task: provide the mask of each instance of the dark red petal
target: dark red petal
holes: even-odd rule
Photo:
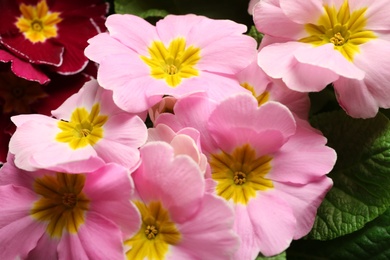
[[[0,49],[0,62],[5,62],[3,63],[11,62],[11,69],[15,75],[24,79],[31,81],[35,81],[41,84],[45,84],[51,80],[42,72],[31,64],[22,60],[21,60],[10,53],[8,51]]]
[[[39,42],[33,43],[27,39],[21,34],[18,34],[11,37],[3,36],[0,38],[0,42],[9,50],[17,56],[30,62],[36,64],[45,64],[50,65],[57,66],[61,65],[62,61],[62,57],[64,49],[59,43],[54,41],[51,39],[47,40],[43,43]]]

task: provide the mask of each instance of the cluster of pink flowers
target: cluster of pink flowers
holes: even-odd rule
[[[336,152],[326,145],[327,139],[308,122],[310,105],[308,91],[319,91],[333,83],[340,105],[351,115],[357,117],[374,117],[379,107],[390,107],[387,67],[372,66],[390,46],[382,36],[389,32],[387,8],[377,1],[370,7],[357,0],[331,1],[319,0],[303,1],[271,0],[251,1],[250,8],[257,29],[265,34],[259,49],[255,40],[245,34],[246,26],[227,20],[216,20],[196,15],[168,15],[153,25],[139,17],[127,14],[108,15],[104,28],[101,20],[87,19],[99,33],[80,34],[89,39],[85,45],[75,43],[64,36],[74,25],[66,20],[73,1],[68,4],[59,1],[49,11],[45,0],[35,6],[0,0],[0,5],[13,5],[6,17],[0,17],[0,59],[12,64],[9,69],[21,79],[43,83],[50,78],[44,72],[78,75],[90,60],[98,64],[96,79],[91,75],[83,86],[52,111],[44,113],[15,115],[11,119],[16,128],[10,140],[8,156],[0,172],[0,259],[56,259],[254,259],[260,254],[267,256],[279,254],[288,248],[292,240],[301,238],[311,231],[318,208],[327,192],[332,186],[332,180],[327,176],[336,162]],[[100,12],[107,10],[94,1],[83,1],[85,8],[99,8],[89,12],[102,19]],[[69,13],[83,21],[87,18],[76,13],[85,12],[77,1],[78,9]],[[16,36],[5,29],[13,26],[19,30]],[[44,46],[49,46],[47,52],[38,52]],[[31,74],[21,76],[19,69]],[[148,129],[145,120],[152,121]]]

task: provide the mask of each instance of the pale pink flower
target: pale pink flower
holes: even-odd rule
[[[211,98],[220,100],[232,93],[242,92],[234,77],[235,73],[246,67],[256,57],[256,43],[254,39],[244,34],[247,26],[228,20],[215,20],[191,14],[178,16],[170,15],[159,21],[154,26],[138,16],[114,14],[108,17],[106,23],[109,33],[102,33],[89,40],[89,45],[85,51],[86,56],[100,64],[97,78],[101,87],[114,90],[114,100],[121,108],[131,112],[145,111],[159,101],[163,95],[169,95],[177,98],[195,92],[207,92]]]
[[[287,106],[291,112],[303,119],[307,119],[308,117],[310,106],[310,102],[308,94],[291,90],[280,80],[270,78],[258,65],[256,61],[254,61],[246,68],[237,74],[237,78],[241,86],[250,91],[257,100],[259,106],[269,101],[277,101]]]
[[[375,116],[379,107],[390,108],[390,90],[389,86],[390,78],[390,63],[387,58],[390,54],[389,34],[390,30],[390,7],[386,1],[380,0],[368,1],[352,0],[339,0],[335,1],[325,0],[299,0],[295,1],[283,0],[262,0],[254,8],[254,21],[258,30],[265,34],[258,57],[258,63],[269,76],[283,80],[289,88],[302,92],[319,91],[325,88],[328,84],[333,83],[339,103],[350,116],[366,118]]]
[[[157,125],[161,123],[169,125],[176,131],[183,127],[194,127],[200,132],[203,151],[207,155],[211,170],[211,178],[214,182],[213,192],[228,201],[235,209],[235,222],[234,229],[241,238],[241,245],[235,256],[236,259],[254,259],[259,252],[267,256],[274,255],[282,252],[289,246],[292,239],[299,239],[308,233],[313,225],[317,209],[326,193],[331,188],[332,180],[325,175],[333,168],[336,158],[334,150],[326,146],[326,138],[302,119],[295,119],[289,110],[282,104],[270,101],[260,106],[255,98],[248,94],[240,94],[227,99],[219,104],[212,104],[204,97],[189,97],[178,101],[174,108],[174,114],[162,114],[157,121]]]
[[[0,259],[124,259],[123,239],[137,231],[141,223],[139,213],[134,205],[130,201],[133,195],[134,187],[126,168],[116,164],[108,164],[97,170],[86,174],[82,173],[66,173],[49,171],[45,169],[32,172],[26,172],[14,166],[13,156],[9,156],[7,162],[0,170],[0,205],[1,209],[0,220]]]
[[[160,114],[164,113],[168,113],[173,111],[173,107],[176,101],[176,98],[169,96],[165,96],[167,97],[164,97],[156,104],[150,108],[149,107],[148,113],[150,120],[154,123],[156,119]]]
[[[163,124],[159,124],[154,128],[148,128],[148,142],[158,141],[162,141],[166,142],[170,144],[174,150],[175,155],[182,154],[187,155],[193,159],[198,165],[203,174],[210,174],[210,169],[207,160],[206,156],[201,152],[200,140],[200,136],[199,132],[195,129],[190,127],[182,129],[176,133],[168,126]]]
[[[15,164],[25,170],[47,169],[61,171],[72,171],[81,172],[94,170],[109,162],[118,163],[130,169],[135,169],[139,163],[139,147],[144,144],[147,138],[147,129],[142,119],[134,114],[130,114],[118,108],[112,100],[112,92],[101,88],[95,80],[91,80],[82,87],[79,92],[71,96],[57,109],[51,112],[55,118],[37,114],[15,116],[10,119],[16,124],[17,128],[10,141],[9,151],[15,155]]]
[[[132,175],[138,197],[133,201],[138,208],[141,214],[142,223],[138,233],[123,243],[130,248],[126,251],[127,259],[230,259],[237,248],[239,238],[232,232],[233,218],[233,212],[224,200],[212,194],[206,193],[204,177],[197,164],[189,156],[182,154],[175,155],[175,150],[166,142],[150,142],[141,148],[141,154],[142,162],[140,166]]]

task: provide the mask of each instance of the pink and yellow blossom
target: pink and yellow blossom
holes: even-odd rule
[[[231,258],[238,245],[237,236],[232,232],[233,216],[232,211],[225,201],[214,195],[205,192],[205,182],[204,177],[197,163],[191,158],[183,153],[175,155],[175,151],[167,142],[149,142],[141,148],[142,163],[138,169],[132,174],[137,192],[134,202],[141,214],[142,224],[136,235],[130,237],[124,242],[128,249],[126,253],[127,259],[227,259]]]
[[[330,1],[326,0],[295,1],[283,0],[261,0],[253,9],[254,21],[257,29],[265,35],[263,39],[258,57],[258,62],[261,68],[271,77],[281,79],[291,89],[303,92],[319,91],[325,88],[328,84],[333,83],[337,99],[344,110],[353,117],[367,118],[375,116],[379,108],[390,108],[390,93],[388,85],[390,81],[390,63],[386,58],[390,53],[390,45],[388,39],[390,25],[388,15],[390,8],[386,1],[378,0],[369,2],[349,0]]]
[[[48,258],[53,259],[124,259],[122,244],[123,238],[135,233],[140,225],[140,216],[138,210],[130,201],[133,195],[134,187],[125,167],[115,164],[108,164],[90,173],[71,173],[55,172],[44,169],[32,172],[27,172],[15,167],[11,154],[6,163],[0,170],[0,206],[2,210],[0,217],[0,259],[44,259]]]
[[[256,43],[254,39],[243,34],[246,30],[246,26],[227,20],[215,20],[191,14],[185,15],[169,15],[158,21],[155,27],[138,16],[114,14],[108,17],[106,23],[109,32],[100,34],[89,40],[89,44],[84,53],[92,60],[100,64],[97,80],[105,88],[113,90],[115,102],[123,109],[133,113],[147,110],[161,100],[164,95],[169,95],[177,98],[196,92],[207,92],[211,98],[220,100],[228,95],[243,91],[234,79],[234,75],[249,64],[256,56]]]
[[[89,171],[94,170],[109,162],[114,162],[122,165],[132,170],[138,166],[140,158],[138,148],[145,143],[147,136],[146,126],[139,116],[125,112],[117,107],[112,100],[112,92],[101,88],[95,80],[91,80],[82,87],[79,92],[71,96],[58,108],[52,112],[54,118],[38,114],[22,115],[12,117],[12,121],[16,124],[17,128],[11,139],[9,148],[11,153],[15,154],[15,164],[25,170],[34,170],[43,168],[61,171]]]
[[[234,208],[235,214],[234,229],[241,239],[241,245],[235,256],[236,259],[254,259],[260,252],[267,256],[279,254],[285,250],[293,239],[299,239],[308,233],[313,225],[317,209],[325,195],[332,185],[332,180],[326,176],[335,164],[336,156],[334,150],[326,146],[326,139],[305,121],[296,117],[283,105],[273,101],[269,101],[259,107],[257,99],[247,93],[230,97],[218,104],[200,96],[186,97],[176,102],[173,114],[162,114],[157,121],[157,125],[166,124],[176,131],[186,127],[194,127],[200,132],[202,148],[208,159],[211,170],[210,179],[213,183],[212,192],[224,199]]]

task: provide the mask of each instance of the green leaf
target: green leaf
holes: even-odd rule
[[[316,241],[302,240],[293,242],[292,246],[287,251],[288,260],[297,259],[336,259],[350,260],[359,259],[390,259],[390,210],[387,210],[386,212],[376,219],[368,224],[362,229],[351,234],[347,235],[328,241]]]
[[[175,10],[174,7],[173,0],[158,1],[152,0],[115,0],[114,3],[115,8],[115,12],[121,14],[133,14],[139,16],[143,18],[156,17],[163,17]]]
[[[308,239],[327,240],[348,234],[360,229],[366,224],[382,214],[390,205],[390,120],[379,112],[375,118],[369,119],[354,119],[348,116],[343,111],[327,112],[314,117],[312,121],[313,126],[321,130],[328,139],[328,145],[336,150],[338,157],[335,167],[329,175],[334,180],[334,186],[327,195],[318,210],[317,216],[312,230],[307,237]]]
[[[286,260],[286,252],[284,252],[275,256],[269,257],[262,256],[258,256],[255,260]]]

